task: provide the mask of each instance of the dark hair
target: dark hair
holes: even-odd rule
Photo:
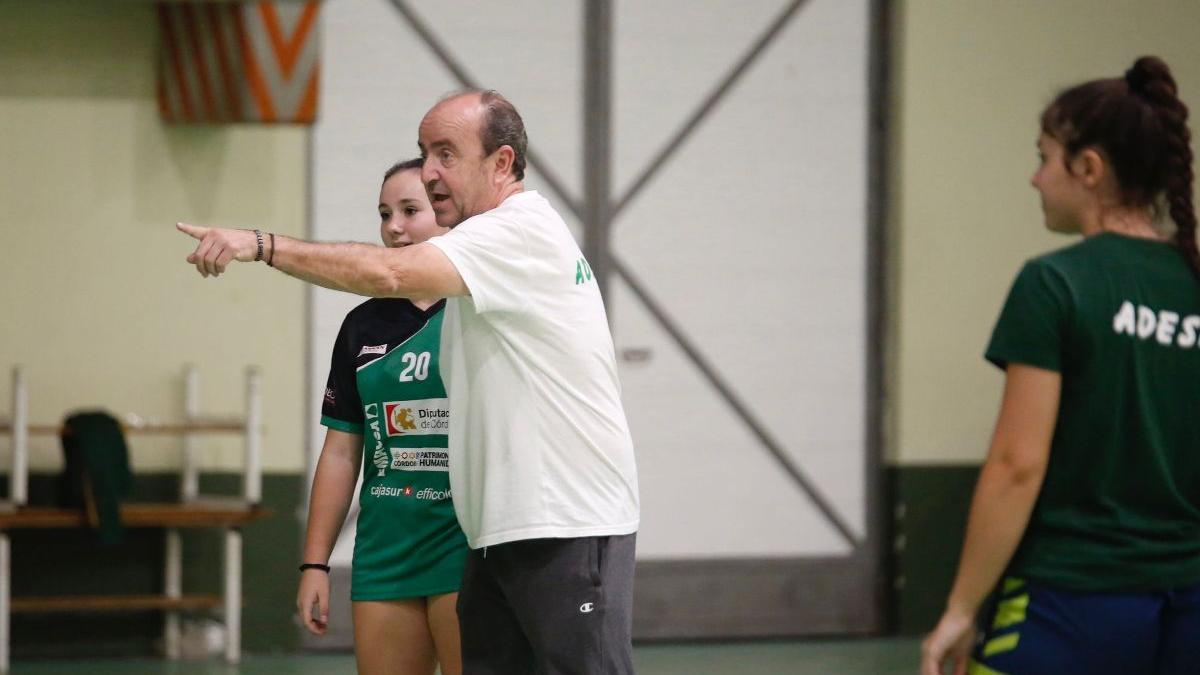
[[[417,169],[421,169],[424,161],[421,157],[398,162],[390,167],[385,173],[383,177],[383,184],[394,175],[402,171]]]
[[[1145,56],[1138,59],[1122,78],[1092,80],[1063,91],[1042,113],[1041,131],[1063,143],[1068,159],[1089,146],[1103,151],[1114,170],[1123,204],[1134,207],[1154,207],[1160,195],[1164,195],[1169,213],[1176,226],[1175,242],[1195,275],[1200,279],[1200,254],[1196,240],[1196,218],[1193,205],[1193,155],[1190,145],[1191,135],[1187,125],[1188,108],[1178,97],[1177,85],[1166,63],[1155,56]]]
[[[512,171],[516,180],[523,180],[525,171],[528,140],[523,121],[515,106],[496,90],[468,89],[451,94],[442,100],[447,100],[473,94],[479,95],[481,105],[484,109],[480,132],[480,138],[484,156],[488,156],[504,145],[510,146],[514,152]]]

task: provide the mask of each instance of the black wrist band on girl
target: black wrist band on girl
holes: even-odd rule
[[[275,237],[273,233],[269,233],[270,241],[270,256],[267,258],[266,263],[269,266],[273,267],[273,260],[275,249]]]
[[[315,563],[304,563],[299,566],[299,571],[303,572],[308,569],[318,569],[326,573],[330,573],[330,566],[325,564]]]

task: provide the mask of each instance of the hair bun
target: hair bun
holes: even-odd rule
[[[1155,94],[1162,94],[1155,85],[1162,84],[1173,98],[1176,94],[1176,87],[1174,79],[1167,64],[1159,58],[1154,56],[1144,56],[1137,59],[1134,65],[1125,72],[1124,78],[1132,94],[1156,98]]]
[[[1135,66],[1128,69],[1125,73],[1124,78],[1129,88],[1131,94],[1138,94],[1144,91],[1145,85],[1148,78],[1144,70],[1139,69]]]

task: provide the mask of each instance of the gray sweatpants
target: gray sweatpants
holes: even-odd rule
[[[464,675],[625,675],[633,673],[631,637],[635,534],[616,536],[524,540],[470,551],[458,599]]]

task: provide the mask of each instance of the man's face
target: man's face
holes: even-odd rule
[[[477,96],[463,96],[437,104],[420,123],[418,143],[425,161],[420,176],[426,190],[438,225],[442,227],[453,227],[466,219],[495,207],[491,163],[484,155],[480,137],[481,107]]]

